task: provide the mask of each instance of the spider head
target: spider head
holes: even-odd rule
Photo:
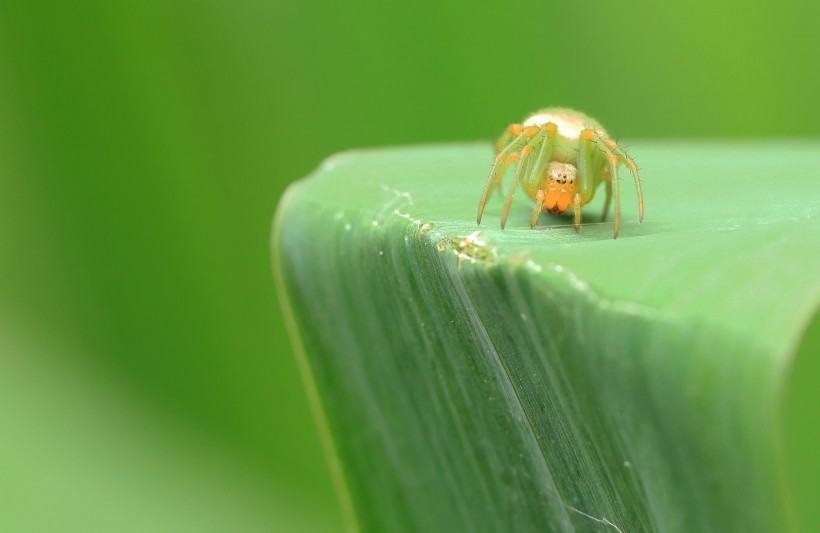
[[[548,164],[546,171],[547,183],[545,189],[544,209],[549,212],[555,214],[561,214],[565,213],[571,202],[571,200],[576,189],[576,180],[577,168],[572,164],[553,161]]]

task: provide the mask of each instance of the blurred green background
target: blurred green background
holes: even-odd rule
[[[284,188],[336,151],[354,147],[494,138],[507,124],[546,104],[573,106],[593,115],[623,140],[686,137],[806,137],[820,134],[819,4],[807,1],[581,2],[419,2],[386,4],[374,0],[288,2],[140,1],[22,2],[0,2],[0,494],[0,531],[341,531],[341,520],[281,317],[270,273],[268,239],[273,211]]]

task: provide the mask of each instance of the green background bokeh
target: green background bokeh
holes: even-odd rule
[[[494,138],[507,124],[544,105],[566,105],[587,111],[623,140],[686,137],[806,137],[820,134],[820,70],[818,66],[820,4],[793,0],[778,2],[469,2],[265,2],[121,1],[0,3],[0,470],[0,493],[15,495],[0,502],[0,530],[67,531],[341,530],[340,517],[279,311],[270,273],[268,239],[273,211],[284,188],[334,152],[355,147]]]

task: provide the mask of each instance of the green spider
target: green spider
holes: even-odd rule
[[[496,157],[482,194],[478,209],[477,221],[480,225],[487,198],[495,187],[501,188],[501,179],[509,164],[515,164],[515,171],[501,217],[501,228],[504,229],[517,184],[536,202],[530,225],[534,229],[542,210],[555,214],[564,214],[571,206],[574,212],[574,224],[577,232],[581,227],[581,207],[591,201],[599,184],[606,183],[606,196],[602,220],[606,219],[610,203],[614,196],[614,238],[618,237],[620,226],[620,197],[617,167],[622,163],[626,165],[634,179],[638,197],[639,221],[643,221],[643,199],[637,165],[621,147],[609,137],[599,122],[585,114],[568,108],[545,108],[531,115],[521,124],[511,124],[495,143]]]

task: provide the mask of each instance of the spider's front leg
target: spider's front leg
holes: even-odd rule
[[[577,166],[577,178],[578,188],[574,195],[572,204],[574,213],[574,224],[576,231],[580,231],[581,221],[581,206],[592,200],[600,180],[595,164],[597,148],[594,143],[596,133],[591,129],[585,129],[581,131],[579,142],[579,148]]]
[[[638,199],[639,217],[639,222],[642,222],[644,215],[644,204],[638,168],[634,160],[627,153],[627,152],[614,141],[610,139],[604,139],[604,142],[609,146],[620,161],[625,164],[632,176],[635,184]]]
[[[614,224],[613,239],[618,237],[620,226],[620,214],[621,210],[618,171],[619,160],[610,147],[607,139],[596,132],[593,132],[593,140],[598,148],[604,155],[605,159],[609,166],[610,173],[609,180],[611,184],[612,197],[614,200]]]
[[[494,188],[501,185],[501,178],[509,165],[515,161],[518,157],[518,150],[525,145],[528,139],[522,132],[520,125],[514,124],[508,127],[496,143],[497,154],[483,190],[478,210],[477,219],[477,223],[480,224],[485,206],[489,196]]]
[[[498,154],[512,141],[521,135],[523,129],[521,124],[515,123],[508,126],[506,130],[499,136],[494,145],[495,152]],[[507,165],[501,170],[496,173],[490,194],[496,190],[503,196],[502,179],[505,170],[512,161],[508,156]]]
[[[557,128],[556,124],[548,123],[542,126],[529,126],[523,129],[515,124],[509,127],[499,139],[496,144],[498,151],[493,165],[484,187],[478,209],[477,221],[480,225],[485,206],[489,196],[495,187],[500,185],[501,178],[510,164],[516,163],[516,172],[507,199],[501,225],[502,230],[505,224],[510,204],[517,184],[522,180],[529,182],[533,176],[538,176],[546,166],[552,149]],[[531,157],[533,153],[537,154],[534,163]]]
[[[638,199],[639,209],[639,221],[642,222],[644,213],[643,198],[637,166],[634,161],[615,141],[604,136],[597,132],[593,132],[593,140],[604,155],[609,165],[610,173],[607,192],[608,195],[604,213],[608,210],[610,191],[611,186],[611,195],[614,199],[614,238],[617,238],[620,226],[620,198],[619,183],[617,171],[619,163],[623,163],[626,165],[634,179]]]
[[[504,229],[514,195],[519,184],[525,187],[533,188],[533,184],[537,184],[548,163],[552,152],[557,126],[551,122],[540,126],[530,126],[524,130],[530,129],[531,139],[520,151],[521,156],[516,164],[515,174],[508,192],[501,218],[501,229]],[[532,154],[537,154],[533,162]]]
[[[500,135],[496,142],[494,146],[496,153],[500,152],[513,139],[519,136],[522,132],[522,128],[521,124],[514,123],[508,126],[506,130]]]
[[[605,200],[601,218],[601,222],[606,222],[608,213],[612,199],[612,184],[610,180],[605,180]]]

